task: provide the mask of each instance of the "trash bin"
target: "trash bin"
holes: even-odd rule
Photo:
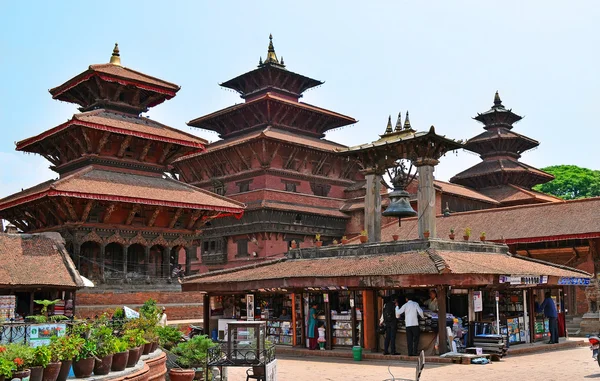
[[[217,329],[213,329],[211,332],[211,338],[213,342],[217,342],[218,340],[218,331]]]
[[[353,346],[352,351],[353,353],[353,357],[354,361],[361,361],[362,359],[362,348],[359,346]]]

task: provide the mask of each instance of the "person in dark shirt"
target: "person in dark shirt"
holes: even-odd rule
[[[558,316],[556,306],[553,299],[551,297],[551,293],[546,291],[544,300],[538,309],[542,312],[543,311],[545,317],[549,318],[549,327],[551,338],[548,344],[555,344],[559,342],[558,337],[558,324],[557,320]]]
[[[278,319],[282,321],[289,321],[291,320],[291,316],[287,314],[287,309],[283,308],[281,314]]]

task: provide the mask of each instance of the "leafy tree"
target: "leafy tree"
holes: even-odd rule
[[[600,196],[600,171],[580,167],[573,165],[559,165],[543,168],[541,169],[555,176],[554,180],[545,184],[538,185],[533,188],[534,190],[559,197],[567,200]]]

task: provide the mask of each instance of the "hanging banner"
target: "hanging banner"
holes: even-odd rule
[[[247,321],[254,321],[254,295],[252,294],[247,294],[246,297],[247,317]]]
[[[523,285],[542,284],[546,284],[548,281],[548,276],[530,275],[513,275],[507,276],[502,274],[499,278],[499,283],[509,283],[512,285]]]
[[[474,312],[479,312],[483,311],[483,304],[482,295],[482,291],[474,291],[473,294],[473,300]]]

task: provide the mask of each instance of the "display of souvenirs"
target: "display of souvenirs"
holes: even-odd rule
[[[8,295],[6,296],[0,296],[0,320],[6,320],[15,318],[16,299],[15,295]]]
[[[286,321],[269,320],[267,323],[267,337],[272,343],[277,344],[282,344],[291,345],[293,341],[293,334],[292,330],[291,323],[292,322]]]

